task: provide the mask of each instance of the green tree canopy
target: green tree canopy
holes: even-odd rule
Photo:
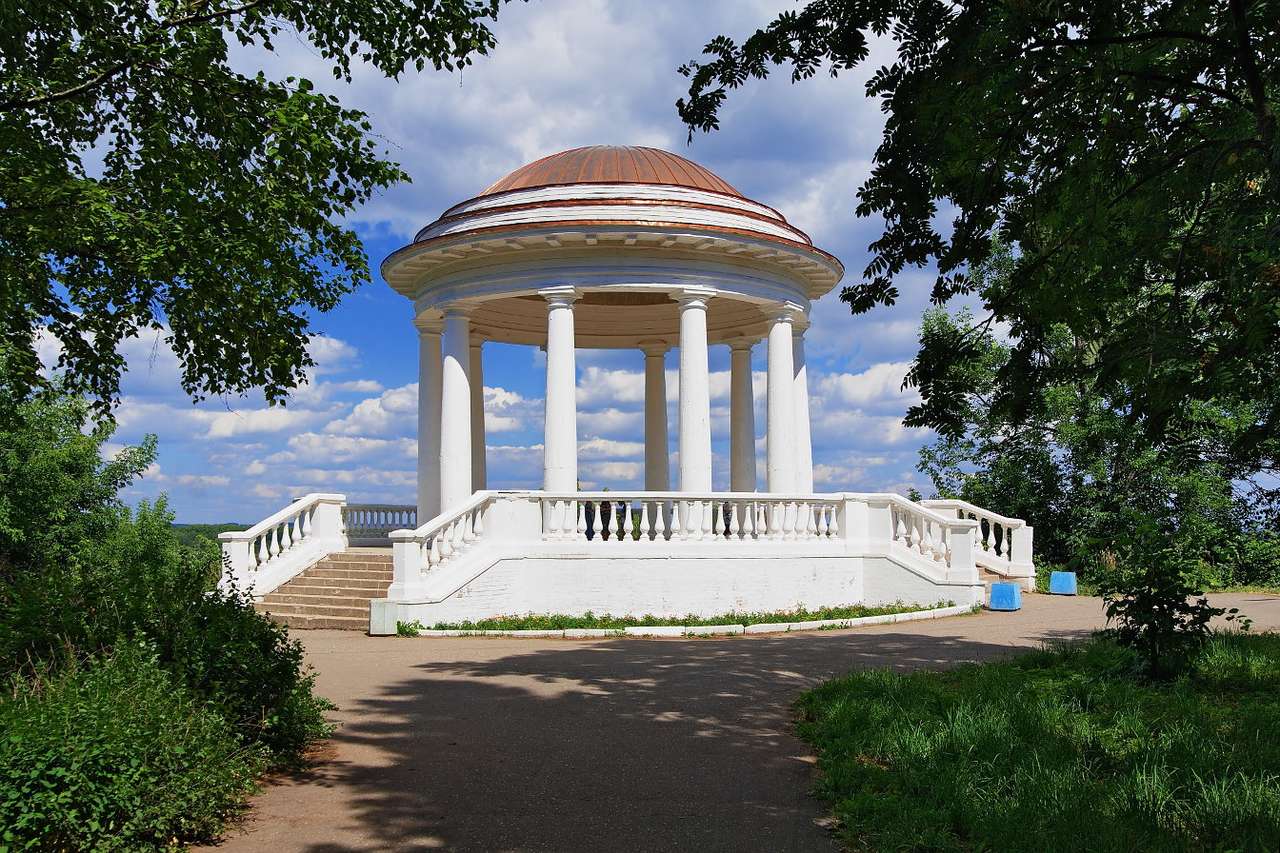
[[[164,329],[181,363],[182,386],[195,397],[261,388],[276,402],[305,375],[310,314],[328,310],[370,276],[361,244],[341,220],[375,191],[408,178],[396,164],[383,159],[365,115],[317,92],[305,78],[274,80],[233,70],[230,51],[271,51],[277,37],[300,37],[331,66],[335,78],[348,79],[357,58],[394,78],[408,66],[457,69],[495,45],[488,23],[497,16],[500,0],[343,0],[320,4],[295,0],[89,0],[6,4],[0,23],[0,362],[17,398],[43,383],[35,351],[42,329],[61,345],[61,369],[71,390],[91,394],[104,412],[118,395],[123,362],[118,344],[144,328]]]
[[[1007,324],[1013,345],[994,378],[987,403],[1013,423],[1025,422],[1044,398],[1036,391],[1066,381],[1082,381],[1153,438],[1187,433],[1205,401],[1252,406],[1252,420],[1211,451],[1232,467],[1275,468],[1280,415],[1280,152],[1280,4],[1274,0],[1194,0],[1025,3],[925,0],[815,0],[798,11],[786,11],[741,44],[720,36],[705,46],[709,59],[682,67],[692,84],[677,108],[691,130],[712,130],[728,91],[789,64],[793,80],[851,69],[867,59],[871,34],[895,40],[897,57],[870,75],[866,95],[881,99],[887,122],[871,175],[858,191],[857,215],[883,217],[884,229],[862,278],[841,292],[855,314],[898,299],[897,278],[906,267],[937,264],[932,299],[939,304],[975,291],[970,269],[987,259],[994,233],[1017,249],[1006,285],[982,293],[985,317],[977,326],[927,340],[907,380],[923,392],[907,421],[960,436],[967,419],[948,366],[983,355],[982,329],[993,320]],[[1065,349],[1053,345],[1060,328],[1082,345]]]

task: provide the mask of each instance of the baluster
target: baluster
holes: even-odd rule
[[[447,561],[453,554],[454,550],[449,531],[449,525],[446,523],[437,530],[436,538],[439,542],[439,547],[441,562]]]
[[[668,502],[662,501],[655,503],[655,516],[654,521],[656,533],[655,537],[655,541],[660,539],[664,541],[669,537],[669,514],[670,510]]]
[[[311,535],[312,529],[312,520],[315,509],[312,507],[305,510],[302,514],[302,538],[305,539]]]
[[[482,538],[484,531],[484,525],[483,521],[484,507],[480,506],[475,509],[474,514],[474,537],[477,541]]]
[[[741,526],[739,505],[737,501],[732,501],[727,504],[728,512],[728,537],[731,539],[736,538],[741,539]]]
[[[615,501],[615,507],[616,525],[617,533],[616,538],[618,542],[623,542],[627,538],[627,525],[629,518],[629,502]]]
[[[472,526],[473,523],[472,512],[468,511],[462,515],[459,521],[460,527],[460,539],[464,546],[468,546],[474,541],[474,536]]]
[[[574,520],[574,538],[579,541],[585,540],[587,531],[585,506],[582,501],[576,500],[571,500],[570,505],[571,513]]]
[[[439,565],[442,559],[440,540],[438,533],[433,535],[426,549],[428,557],[428,566],[433,568]]]
[[[715,502],[711,500],[699,502],[700,523],[699,536],[699,540],[714,538],[715,520],[714,521],[715,506]]]
[[[650,508],[651,502],[647,501],[642,501],[640,505],[640,528],[639,535],[641,540],[653,540],[652,532],[650,528],[651,522],[651,517]]]
[[[804,504],[805,526],[805,533],[807,539],[817,538],[818,533],[816,505],[807,502]]]
[[[744,518],[743,517],[744,538],[757,539],[757,516],[758,504],[754,500],[743,504],[742,510]]]

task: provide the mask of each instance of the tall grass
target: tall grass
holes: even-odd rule
[[[817,790],[832,803],[846,841],[858,848],[901,850],[1156,851],[1186,849],[1268,851],[1280,850],[1280,649],[1280,636],[1228,634],[1210,640],[1185,678],[1160,686],[1135,679],[1133,654],[1102,638],[1051,648],[1008,661],[969,666],[944,673],[865,671],[826,683],[801,697],[799,732],[819,749],[821,776]]]

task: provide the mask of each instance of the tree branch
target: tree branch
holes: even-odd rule
[[[76,97],[90,91],[98,86],[130,68],[137,62],[136,58],[122,61],[102,71],[89,79],[67,89],[31,98],[11,100],[0,104],[0,111],[9,111],[17,109],[27,109]],[[251,0],[244,4],[203,14],[195,14],[162,22],[156,32],[139,42],[139,47],[153,43],[162,31],[176,29],[236,16],[263,4],[267,0]]]

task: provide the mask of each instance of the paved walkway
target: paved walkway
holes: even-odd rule
[[[323,853],[360,850],[557,851],[833,851],[837,845],[819,825],[825,809],[809,795],[813,759],[789,731],[792,700],[804,688],[857,667],[888,665],[907,669],[986,659],[1049,638],[1079,636],[1102,623],[1099,601],[1032,595],[1020,613],[978,615],[843,631],[703,640],[561,640],[376,638],[340,631],[299,631],[318,674],[318,691],[337,703],[340,728],[313,770],[301,777],[278,780],[255,799],[251,815],[218,849]],[[1259,630],[1280,628],[1280,597],[1224,594],[1216,602],[1245,609]]]

